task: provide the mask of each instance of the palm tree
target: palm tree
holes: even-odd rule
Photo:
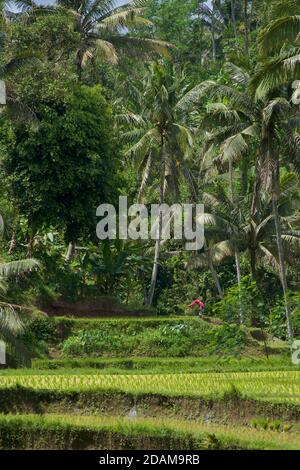
[[[257,147],[259,154],[256,164],[256,182],[254,190],[252,209],[253,215],[259,208],[259,197],[261,189],[268,190],[272,195],[274,220],[276,231],[280,271],[280,276],[284,297],[287,321],[288,337],[292,338],[293,334],[287,295],[288,288],[282,235],[278,210],[280,155],[278,150],[282,145],[290,146],[291,138],[291,123],[287,118],[291,110],[289,102],[285,98],[277,97],[257,102],[249,92],[249,74],[231,64],[230,68],[232,77],[238,84],[246,86],[246,91],[242,92],[238,88],[221,85],[211,81],[205,82],[194,88],[189,94],[189,99],[194,102],[204,93],[213,96],[224,97],[229,100],[232,108],[229,116],[234,116],[235,122],[229,120],[229,124],[218,129],[212,134],[211,139],[218,139],[222,138],[226,146],[226,153],[232,158],[238,159],[248,148],[247,138],[251,139]]]
[[[258,99],[263,98],[269,93],[286,83],[299,78],[300,64],[300,50],[299,46],[300,20],[300,0],[285,0],[285,2],[278,0],[271,1],[270,16],[271,21],[261,32],[259,36],[259,52],[262,57],[262,61],[259,68],[252,81],[252,88],[255,92]]]
[[[249,0],[244,0],[244,9],[243,7],[244,15],[244,24],[245,30],[244,34],[245,38],[245,53],[248,58],[249,54],[249,16],[248,14]]]
[[[12,351],[15,357],[22,363],[28,364],[28,355],[26,349],[18,338],[19,334],[23,332],[24,327],[18,311],[26,309],[27,308],[21,306],[12,304],[4,297],[7,292],[10,280],[13,278],[18,277],[28,272],[30,272],[40,265],[35,259],[25,259],[18,261],[4,262],[0,263],[0,293],[3,300],[0,301],[0,339],[6,343]]]
[[[228,193],[230,202],[229,213],[237,209],[239,202],[235,200],[234,187],[234,166],[242,157],[247,145],[245,139],[247,128],[245,125],[249,124],[238,111],[229,105],[222,102],[213,102],[208,105],[206,115],[202,123],[209,131],[204,140],[204,148],[208,149],[209,154],[214,147],[218,153],[217,162],[223,166],[222,171],[224,171],[224,165],[228,167]],[[241,277],[240,256],[238,244],[234,244],[234,252],[238,284],[241,285]],[[239,82],[247,82],[248,76],[245,72],[243,76],[239,76]],[[237,69],[231,64],[230,68],[236,75]],[[208,82],[207,85],[212,88],[213,84]],[[223,127],[224,120],[226,120],[227,126]],[[206,156],[204,151],[203,158],[205,159]],[[205,83],[202,85],[205,87]]]
[[[185,79],[184,75],[177,74],[175,69],[170,70],[165,66],[154,64],[146,78],[143,91],[144,100],[140,115],[127,114],[121,117],[134,123],[134,129],[132,133],[126,134],[127,138],[131,135],[139,140],[129,148],[128,154],[133,157],[142,174],[142,179],[138,198],[142,197],[151,175],[159,174],[159,202],[163,205],[167,193],[173,198],[178,197],[178,183],[181,174],[187,180],[190,187],[195,190],[193,180],[187,165],[187,159],[191,150],[193,142],[191,131],[185,120],[187,103],[185,99],[186,89],[183,83]],[[162,214],[159,215],[158,234],[156,242],[152,277],[148,297],[148,305],[152,304],[156,284],[161,245],[162,227]]]
[[[210,31],[212,42],[212,54],[213,62],[216,62],[217,58],[217,50],[218,40],[222,37],[223,33],[226,28],[226,23],[223,14],[220,2],[216,0],[212,0],[211,5],[204,3],[200,4],[197,9],[197,13],[202,21],[203,25]]]
[[[295,45],[296,40],[300,30],[300,0],[286,0],[283,2],[280,0],[271,0],[270,16],[271,22],[261,31],[259,38],[259,44],[261,51],[266,54],[276,53],[286,44],[291,45],[289,46]]]
[[[268,265],[280,273],[278,260],[276,236],[272,200],[270,193],[265,191],[260,193],[261,203],[259,209],[254,215],[251,210],[251,193],[245,194],[241,188],[237,198],[237,203],[233,205],[222,184],[216,185],[206,190],[203,197],[207,211],[204,216],[208,236],[216,241],[216,248],[220,243],[218,251],[218,262],[222,262],[227,257],[235,257],[235,246],[238,246],[240,252],[248,254],[253,278],[257,281],[257,264]],[[298,188],[299,181],[297,175],[289,173],[281,177],[280,186],[280,192],[278,200],[278,208],[282,229],[282,238],[287,256],[286,261],[291,264],[297,255],[294,248],[299,248],[300,237],[297,229],[300,219],[300,215],[296,208],[299,199]],[[219,250],[223,247],[224,251]]]
[[[227,259],[236,257],[236,249],[249,258],[253,279],[257,281],[257,265],[268,266],[280,274],[280,264],[278,260],[278,252],[275,228],[272,197],[268,191],[260,193],[261,203],[259,209],[254,215],[251,210],[251,194],[245,194],[241,189],[235,205],[225,191],[224,185],[215,183],[213,187],[209,187],[204,193],[203,198],[207,212],[203,215],[207,236],[210,241],[211,251],[214,263],[220,265]],[[298,185],[299,181],[295,174],[286,174],[280,180],[280,192],[278,200],[278,209],[282,230],[282,242],[285,248],[286,262],[292,265],[297,257],[296,246],[299,254],[300,238],[300,232],[294,228],[299,224],[300,214],[294,211],[299,200]],[[207,266],[207,255],[203,253],[195,257],[191,257],[189,264],[191,268]],[[244,313],[241,306],[240,313],[241,324],[244,319]]]
[[[27,12],[31,12],[34,14],[54,14],[57,12],[65,14],[70,18],[74,25],[74,31],[78,33],[81,39],[80,46],[76,52],[76,64],[79,77],[81,77],[83,67],[98,54],[105,59],[114,64],[118,63],[119,56],[117,51],[123,51],[134,56],[140,56],[144,57],[154,52],[165,55],[171,45],[163,41],[154,39],[142,38],[135,36],[130,36],[126,30],[134,29],[151,25],[151,22],[142,16],[144,7],[146,3],[144,0],[129,0],[124,6],[116,7],[116,0],[57,0],[56,6],[44,8],[37,5],[31,0],[15,0],[16,4]]]

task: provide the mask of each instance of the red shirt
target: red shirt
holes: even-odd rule
[[[193,301],[191,305],[192,306],[198,305],[200,310],[204,309],[205,305],[203,302],[197,299],[198,300]]]

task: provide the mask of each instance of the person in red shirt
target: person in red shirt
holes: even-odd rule
[[[192,308],[195,306],[198,306],[199,308],[199,316],[203,315],[205,307],[205,305],[202,300],[202,298],[200,299],[195,298],[192,303],[187,307]]]

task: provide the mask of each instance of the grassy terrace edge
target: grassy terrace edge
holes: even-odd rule
[[[0,448],[5,449],[72,449],[123,450],[133,450],[142,448],[146,450],[207,450],[278,449],[300,449],[300,439],[299,434],[294,435],[245,429],[238,427],[230,429],[224,426],[218,427],[181,421],[165,421],[140,419],[136,420],[106,418],[101,420],[89,417],[72,417],[63,415],[45,416],[41,417],[29,415],[9,416],[0,415]]]
[[[284,356],[273,356],[268,359],[261,357],[228,357],[212,356],[208,358],[202,357],[173,358],[173,357],[160,358],[142,357],[112,358],[76,358],[54,359],[34,359],[32,362],[32,369],[4,370],[0,371],[0,375],[22,375],[39,374],[60,373],[61,370],[63,374],[74,373],[75,368],[77,373],[108,373],[111,371],[123,374],[125,369],[127,373],[142,373],[172,372],[176,373],[185,372],[224,372],[225,370],[229,372],[237,372],[279,370],[300,370],[300,365],[296,366],[291,363],[290,354]]]
[[[108,416],[128,416],[133,407],[135,407],[137,415],[144,418],[151,417],[179,418],[189,420],[206,419],[208,414],[212,420],[248,424],[252,417],[267,417],[271,419],[278,419],[291,423],[297,423],[300,419],[300,404],[267,401],[240,395],[236,389],[229,390],[221,396],[192,397],[186,396],[173,396],[156,393],[132,393],[119,390],[86,391],[66,390],[39,390],[18,386],[0,389],[0,413],[31,413],[40,415],[60,413],[65,414],[93,415]]]

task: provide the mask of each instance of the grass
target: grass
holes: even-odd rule
[[[23,340],[33,355],[45,359],[48,354],[60,359],[75,363],[75,359],[85,359],[93,367],[97,367],[97,358],[151,357],[157,358],[176,357],[181,358],[210,357],[214,355],[226,357],[254,356],[261,357],[266,355],[265,346],[261,339],[262,331],[246,328],[239,328],[235,325],[216,324],[216,319],[212,319],[208,322],[198,318],[181,316],[182,317],[129,318],[119,319],[54,318],[37,318],[28,323],[24,334]],[[268,349],[270,354],[277,354],[286,352],[286,344],[282,342],[275,342],[268,338]]]
[[[33,415],[5,416],[0,414],[0,440],[2,448],[32,448],[36,449],[43,448],[67,448],[90,448],[105,449],[110,442],[110,449],[125,449],[129,442],[132,448],[137,448],[143,443],[143,448],[162,449],[235,449],[294,450],[300,449],[300,434],[260,430],[236,426],[231,427],[173,420],[135,419],[126,419],[86,417],[72,417],[68,415],[54,415],[41,417]]]
[[[283,403],[300,403],[300,371],[266,371],[264,372],[241,372],[184,374],[120,375],[97,374],[89,375],[61,375],[57,374],[39,375],[1,375],[0,380],[0,388],[13,387],[17,385],[38,390],[59,390],[66,391],[70,390],[83,391],[95,390],[110,391],[118,391],[137,395],[148,393],[154,393],[168,396],[211,397],[219,398],[230,392],[234,387],[242,396],[253,399]]]
[[[230,329],[225,325],[210,324],[193,317],[169,317],[78,319],[60,317],[32,322],[27,334],[28,344],[48,346],[55,359],[33,359],[32,369],[0,370],[0,409],[2,413],[16,413],[0,416],[0,448],[73,449],[300,449],[300,434],[296,426],[300,413],[300,367],[293,366],[288,353],[266,357],[260,331]],[[128,419],[133,406],[138,410],[138,418]],[[268,346],[275,346],[268,337]],[[279,344],[279,350],[287,346]],[[65,356],[57,357],[62,352]]]
[[[116,374],[124,374],[124,370],[128,373],[154,374],[159,372],[168,373],[222,372],[243,372],[277,370],[299,370],[300,366],[296,366],[292,364],[290,356],[272,356],[268,359],[263,357],[239,357],[241,358],[213,356],[208,358],[191,357],[183,358],[143,358],[131,357],[119,359],[120,358],[77,358],[55,359],[36,359],[32,361],[32,368],[35,374],[46,374],[50,373],[59,374],[89,374],[93,373]],[[32,369],[21,369],[17,371],[9,370],[3,370],[2,375],[23,375],[32,374]]]

